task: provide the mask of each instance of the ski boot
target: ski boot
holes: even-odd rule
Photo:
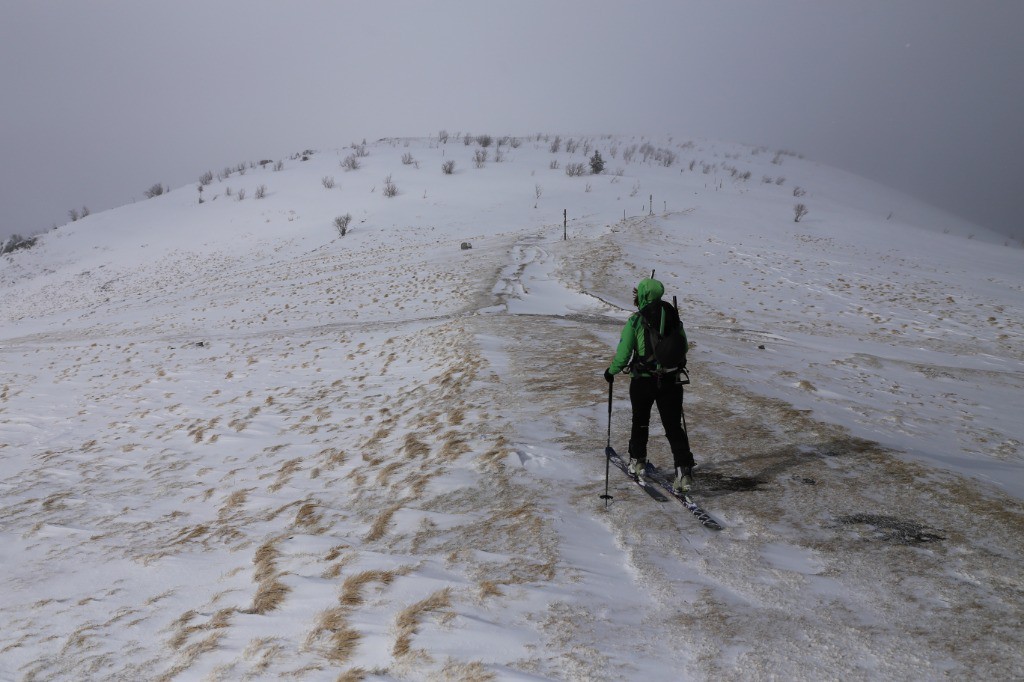
[[[639,481],[643,482],[646,468],[646,459],[638,459],[630,457],[627,469],[630,474],[636,477]]]
[[[680,494],[686,494],[693,488],[692,471],[692,467],[676,467],[676,476],[673,482],[673,489]]]

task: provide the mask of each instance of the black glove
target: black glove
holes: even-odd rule
[[[610,384],[614,383],[614,375],[610,373],[610,372],[607,368],[604,373],[604,379]]]

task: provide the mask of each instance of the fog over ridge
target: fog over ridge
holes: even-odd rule
[[[1024,238],[1018,167],[1024,148],[1018,128],[1024,109],[1017,76],[1024,61],[1024,50],[1015,33],[1024,22],[1024,4],[915,0],[894,4],[875,0],[842,6],[794,0],[728,3],[645,1],[624,6],[614,2],[379,2],[367,7],[319,1],[202,3],[192,0],[165,5],[117,0],[100,4],[14,3],[5,7],[0,25],[0,85],[5,93],[0,140],[5,176],[0,184],[0,236],[32,234],[67,221],[71,209],[101,210],[130,202],[156,181],[175,186],[195,181],[201,172],[258,158],[281,158],[309,146],[341,146],[363,138],[434,135],[441,128],[491,134],[572,133],[641,133],[741,141],[800,152],[806,157],[871,178],[1004,234]]]

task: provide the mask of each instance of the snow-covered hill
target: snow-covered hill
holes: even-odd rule
[[[1020,397],[1024,384],[1024,251],[983,230],[856,177],[774,150],[705,141],[576,135],[509,139],[482,148],[475,140],[396,139],[361,145],[356,171],[341,167],[356,148],[318,151],[267,164],[234,165],[201,191],[192,185],[61,227],[0,262],[0,678],[23,679],[675,679],[1019,677],[1024,671],[1021,580],[1024,480]],[[601,377],[630,307],[631,287],[653,269],[678,301],[693,347],[686,417],[698,463],[696,497],[726,528],[706,532],[678,504],[654,502],[613,470],[611,505],[603,506],[608,389]],[[612,443],[624,452],[629,422],[627,379],[614,383]],[[597,150],[607,163],[603,175],[567,176]],[[651,461],[668,466],[667,444],[653,436]],[[353,216],[344,238],[332,221]],[[810,212],[794,223],[797,202]]]

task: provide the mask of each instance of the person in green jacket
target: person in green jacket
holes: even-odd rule
[[[615,375],[628,368],[631,377],[630,396],[632,411],[632,425],[629,443],[629,472],[639,478],[643,477],[646,465],[651,409],[656,404],[673,456],[676,475],[673,484],[675,490],[685,493],[692,488],[692,471],[694,461],[686,432],[682,425],[683,388],[679,380],[681,370],[685,368],[685,351],[679,366],[666,368],[658,366],[654,359],[649,334],[645,333],[645,323],[665,334],[681,334],[682,350],[687,348],[685,329],[674,306],[661,300],[664,293],[664,284],[653,278],[640,281],[634,291],[634,304],[639,309],[626,322],[613,360],[604,373],[605,380],[612,384]]]

